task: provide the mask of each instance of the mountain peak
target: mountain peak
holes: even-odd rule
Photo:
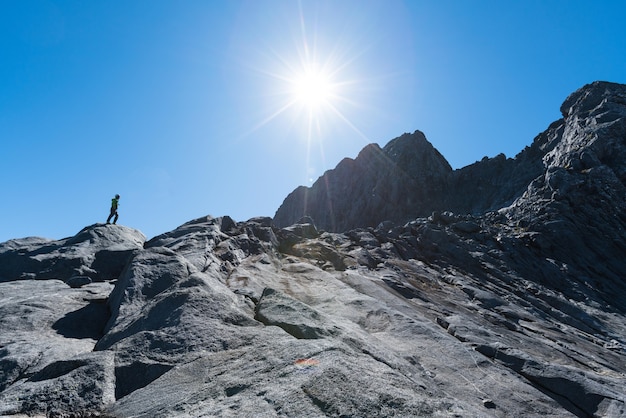
[[[443,156],[435,149],[422,132],[406,133],[392,140],[382,149],[376,145],[369,145],[363,149],[352,165],[341,164],[334,170],[326,171],[322,180],[287,197],[275,214],[274,221],[278,226],[287,226],[303,216],[311,216],[320,228],[330,231],[344,231],[352,228],[374,226],[383,221],[402,223],[416,217],[427,216],[434,211],[448,211],[465,214],[478,215],[508,207],[516,200],[528,195],[528,188],[535,179],[560,167],[587,168],[606,163],[622,181],[626,178],[626,167],[620,162],[626,160],[626,146],[622,143],[625,134],[624,119],[626,112],[626,85],[598,81],[585,86],[570,95],[560,108],[565,118],[555,122],[528,147],[511,160],[501,155],[453,171]]]
[[[406,133],[390,141],[383,149],[384,154],[401,170],[408,175],[416,180],[423,179],[430,179],[444,175],[453,170],[447,161],[432,145],[421,131],[416,131],[412,134]]]
[[[586,113],[594,110],[604,109],[604,112],[610,109],[618,108],[622,105],[626,104],[626,85],[603,81],[596,81],[582,87],[567,97],[561,106],[560,110],[564,117],[572,115],[578,115],[583,117],[588,116]]]
[[[310,187],[299,188],[287,198],[274,217],[275,224],[279,226],[287,226],[306,216],[313,218],[318,226],[329,231],[338,231],[363,226],[374,226],[384,220],[395,220],[406,218],[408,211],[413,217],[425,213],[440,205],[432,199],[444,187],[446,179],[452,168],[419,130],[412,134],[405,134],[391,141],[382,149],[376,144],[370,144],[363,148],[355,159],[345,159],[339,163],[335,169],[328,171]]]

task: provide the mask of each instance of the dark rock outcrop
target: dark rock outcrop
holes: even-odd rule
[[[123,269],[113,272],[87,255],[112,250],[100,241],[83,238],[108,232],[109,227],[88,227],[74,238],[53,242],[32,238],[0,244],[3,266],[0,287],[0,415],[71,417],[329,416],[626,417],[626,281],[626,201],[626,86],[595,82],[574,93],[563,103],[563,119],[554,123],[515,159],[496,157],[453,172],[420,134],[405,135],[382,150],[372,145],[355,160],[342,163],[346,173],[327,173],[326,201],[345,211],[369,188],[360,183],[350,194],[334,181],[353,171],[387,191],[386,197],[363,203],[368,211],[379,207],[393,222],[371,218],[367,224],[341,233],[323,231],[338,218],[306,219],[281,229],[269,217],[237,222],[228,217],[196,219],[140,245],[127,230],[117,230],[132,244]],[[399,185],[438,197],[437,206],[429,207],[422,198],[407,203]],[[365,219],[355,212],[332,225],[357,225]],[[423,214],[401,224],[407,208]],[[67,253],[76,265],[60,268]],[[427,190],[418,180],[430,175]],[[447,194],[458,186],[466,195]],[[38,271],[35,262],[44,262],[44,272]]]
[[[310,187],[299,187],[286,198],[274,217],[274,224],[285,228],[304,216],[311,216],[319,228],[328,231],[343,231],[364,226],[376,226],[380,221],[405,219],[409,213],[413,218],[443,208],[442,194],[445,189],[448,176],[452,171],[448,163],[441,155],[426,139],[421,132],[417,131],[413,134],[405,134],[393,140],[382,149],[377,144],[371,144],[365,147],[354,160],[347,158],[340,162],[334,170],[329,170]]]

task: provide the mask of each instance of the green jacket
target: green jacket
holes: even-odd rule
[[[113,197],[112,202],[111,208],[115,210],[117,210],[118,206],[118,199],[114,198]]]

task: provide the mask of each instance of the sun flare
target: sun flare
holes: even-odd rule
[[[296,102],[312,109],[317,108],[325,104],[330,104],[334,94],[333,89],[333,85],[329,77],[322,72],[312,70],[308,70],[292,80],[292,93]]]
[[[255,52],[260,65],[253,69],[268,82],[263,86],[267,106],[260,112],[263,116],[250,132],[272,123],[282,124],[283,128],[296,131],[308,143],[318,142],[322,147],[322,140],[332,131],[338,132],[347,128],[363,138],[367,139],[352,120],[356,109],[365,108],[362,99],[367,88],[365,81],[360,75],[360,68],[356,65],[363,50],[352,47],[352,42],[341,37],[336,39],[326,37],[316,27],[312,30],[306,26],[302,6],[300,2],[300,15],[293,27],[294,31],[275,46]]]

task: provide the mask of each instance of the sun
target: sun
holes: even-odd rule
[[[265,106],[259,107],[260,120],[247,132],[251,132],[270,124],[295,133],[309,144],[316,142],[322,146],[323,139],[328,137],[330,132],[341,132],[347,128],[366,140],[368,139],[355,124],[356,109],[365,108],[362,98],[364,92],[371,88],[360,75],[361,68],[356,65],[364,51],[359,47],[346,47],[353,44],[340,37],[332,38],[325,35],[315,27],[311,30],[307,26],[301,3],[297,2],[300,7],[299,18],[294,20],[292,28],[293,32],[281,37],[281,41],[255,52],[252,69],[258,73]]]
[[[335,95],[333,82],[328,75],[321,71],[313,69],[307,69],[301,74],[291,80],[291,93],[295,102],[311,109],[318,109],[323,106],[332,104],[332,100]]]

